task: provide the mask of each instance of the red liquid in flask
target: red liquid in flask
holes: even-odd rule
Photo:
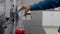
[[[22,29],[20,30],[16,30],[16,34],[24,34],[25,32],[26,31]]]

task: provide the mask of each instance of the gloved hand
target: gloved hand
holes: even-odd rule
[[[60,25],[58,31],[60,34]]]
[[[30,8],[28,5],[22,5],[20,9],[19,10],[19,11],[23,9],[25,9],[25,14],[23,15],[26,15]]]

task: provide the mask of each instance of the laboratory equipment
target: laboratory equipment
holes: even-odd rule
[[[19,12],[18,17],[18,18],[16,30],[16,34],[24,34],[25,32],[24,26],[22,18],[22,14],[21,16]]]

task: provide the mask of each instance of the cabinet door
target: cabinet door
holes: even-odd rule
[[[43,11],[42,18],[42,25],[45,26],[60,26],[60,12],[58,11]]]
[[[59,26],[60,24],[60,12],[53,12],[53,16],[52,21],[53,19],[52,25],[55,26]]]
[[[42,16],[42,25],[45,26],[52,26],[52,12],[48,11],[43,11]]]

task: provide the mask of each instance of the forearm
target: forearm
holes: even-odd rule
[[[41,1],[41,2],[30,5],[30,10],[46,10],[47,9],[59,7],[59,0],[43,0],[45,1]]]

